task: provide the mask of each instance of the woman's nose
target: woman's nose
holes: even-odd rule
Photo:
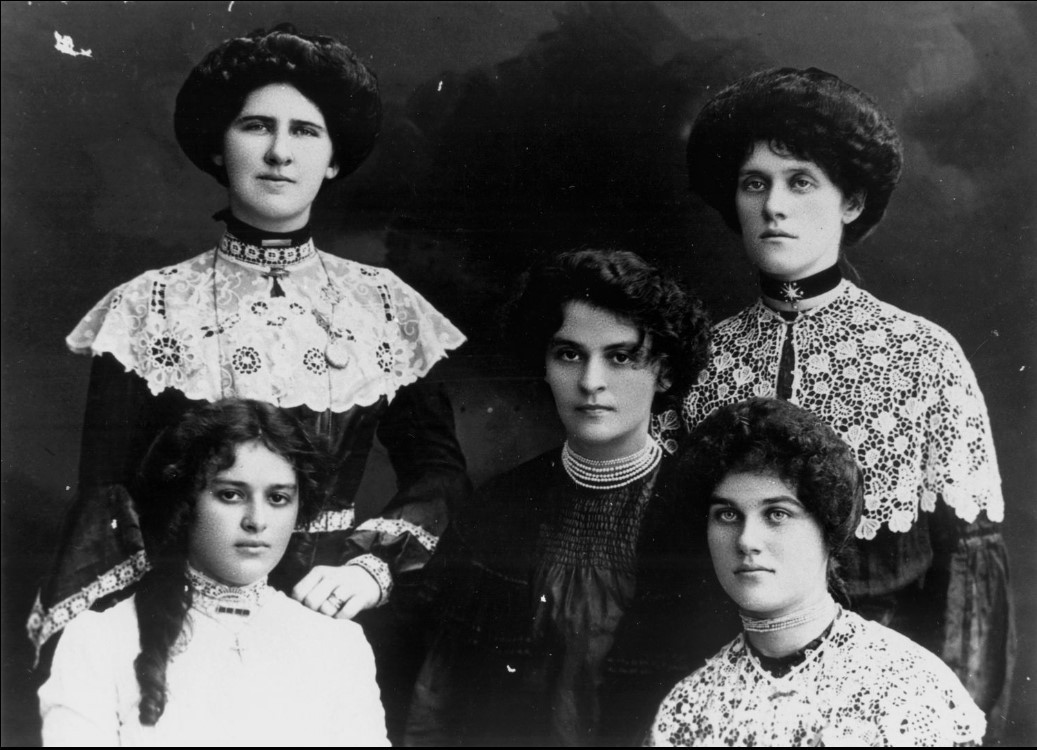
[[[762,544],[761,535],[762,529],[759,523],[747,518],[742,524],[738,532],[737,541],[739,552],[745,555],[750,555],[760,551]]]
[[[286,132],[277,131],[272,136],[265,158],[268,164],[275,165],[287,164],[292,161],[291,142],[290,135]]]
[[[775,185],[770,187],[765,196],[763,205],[765,217],[769,219],[786,218],[788,210],[788,193],[779,185]]]
[[[243,529],[251,533],[257,533],[262,531],[266,528],[267,522],[265,515],[265,508],[263,502],[250,502],[245,506],[241,524]]]
[[[605,370],[603,364],[595,358],[589,358],[582,369],[579,384],[582,391],[589,393],[598,392],[604,390],[606,386]]]

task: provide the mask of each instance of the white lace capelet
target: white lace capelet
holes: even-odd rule
[[[65,341],[73,352],[98,355],[108,353],[145,380],[153,394],[175,387],[191,399],[215,400],[232,396],[261,400],[282,407],[306,406],[316,411],[343,412],[355,406],[367,406],[423,376],[437,361],[466,340],[462,333],[415,291],[386,269],[368,266],[316,251],[311,242],[287,250],[255,248],[225,234],[218,247],[182,263],[145,273],[111,291],[82,320]]]
[[[837,295],[830,303],[801,313],[792,326],[795,367],[791,401],[819,415],[854,449],[866,475],[865,509],[855,536],[872,540],[883,525],[895,532],[909,531],[921,510],[932,511],[939,496],[969,523],[983,510],[991,521],[1003,520],[1003,497],[986,407],[972,371],[955,339],[939,326],[883,302],[844,279]],[[750,398],[774,396],[783,342],[790,324],[760,301],[715,326],[710,362],[684,401],[683,414],[686,425],[691,429],[718,407]]]
[[[935,747],[981,743],[985,728],[985,717],[953,673],[939,658],[896,632],[843,609],[822,643],[786,675],[778,679],[766,671],[748,648],[742,634],[672,690],[661,705],[647,741],[652,746],[814,746],[839,747],[910,746]]]

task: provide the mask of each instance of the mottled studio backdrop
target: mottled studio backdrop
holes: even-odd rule
[[[691,118],[711,91],[753,69],[777,64],[826,68],[874,95],[896,120],[906,143],[906,174],[878,233],[850,255],[866,289],[951,330],[968,354],[987,398],[1003,476],[1021,645],[1009,739],[1013,745],[1037,742],[1037,616],[1035,376],[1037,372],[1037,3],[799,2],[691,3],[427,2],[2,3],[2,229],[3,745],[38,742],[30,655],[21,629],[74,487],[89,362],[65,352],[63,337],[106,290],[146,269],[179,261],[210,247],[222,229],[209,218],[226,200],[215,182],[189,164],[172,138],[173,97],[192,65],[222,39],[288,19],[304,32],[324,32],[343,38],[378,72],[386,105],[383,139],[361,172],[324,195],[315,216],[319,245],[337,254],[393,268],[467,332],[472,342],[450,360],[449,376],[462,440],[476,482],[547,448],[561,434],[540,385],[517,377],[499,351],[493,312],[509,284],[534,255],[581,244],[626,246],[682,273],[720,318],[753,299],[754,282],[737,240],[708,209],[687,195],[683,150]],[[373,456],[362,501],[371,507],[390,492],[392,478],[383,457]],[[55,32],[72,38],[57,50]]]

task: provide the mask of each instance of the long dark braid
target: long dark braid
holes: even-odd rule
[[[174,647],[184,627],[187,613],[192,603],[192,593],[187,579],[185,559],[164,561],[153,566],[141,580],[135,599],[141,650],[133,663],[140,690],[139,718],[142,725],[153,726],[163,714],[167,699],[166,682],[166,669]]]

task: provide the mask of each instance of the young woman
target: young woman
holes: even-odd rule
[[[318,516],[327,490],[327,461],[295,419],[263,402],[231,399],[200,406],[159,436],[146,458],[136,499],[151,566],[132,597],[101,613],[88,612],[69,625],[56,651],[50,678],[40,691],[44,744],[86,746],[227,746],[388,745],[372,653],[358,624],[316,613],[267,586],[267,576],[285,553],[294,529]]]
[[[490,481],[452,524],[429,568],[430,588],[438,597],[438,629],[417,686],[408,725],[409,744],[589,744],[630,742],[645,727],[669,676],[685,662],[663,639],[653,639],[642,626],[640,570],[651,551],[645,531],[664,457],[663,448],[648,434],[654,401],[683,391],[704,362],[708,324],[697,302],[673,281],[632,253],[584,250],[564,254],[534,267],[511,313],[511,339],[522,354],[542,368],[566,434],[566,443]]]
[[[860,553],[844,574],[853,609],[897,630],[938,654],[955,670],[979,705],[993,717],[1006,698],[1012,647],[1005,551],[998,524],[1004,516],[1000,482],[985,404],[971,369],[955,339],[935,324],[886,304],[843,278],[838,265],[843,248],[862,240],[882,218],[901,171],[901,144],[893,124],[865,94],[825,71],[784,68],[756,73],[720,91],[700,112],[687,145],[691,187],[741,235],[750,261],[760,270],[761,300],[715,327],[710,364],[686,397],[683,414],[689,429],[722,405],[757,396],[775,396],[808,409],[826,421],[852,448],[865,473],[865,509],[854,534]]]
[[[676,476],[682,494],[707,518],[708,545],[718,580],[740,611],[744,632],[673,690],[662,703],[648,739],[657,746],[919,746],[926,747],[979,745],[986,727],[983,715],[950,669],[931,653],[898,633],[840,607],[831,594],[840,591],[839,573],[861,516],[865,483],[852,451],[820,418],[785,401],[755,399],[720,408],[698,426],[679,461]]]
[[[53,571],[29,624],[37,646],[99,600],[131,585],[148,567],[130,490],[132,474],[155,435],[193,404],[234,396],[262,400],[298,417],[311,435],[329,441],[336,477],[328,510],[294,538],[277,580],[307,606],[328,616],[346,618],[387,601],[396,576],[420,569],[429,558],[445,520],[447,503],[468,493],[464,459],[454,435],[451,407],[442,391],[415,383],[465,337],[422,297],[387,270],[358,264],[317,251],[309,232],[310,209],[324,182],[351,174],[373,148],[380,126],[381,106],[375,77],[346,46],[328,37],[299,35],[288,25],[223,42],[192,71],[177,97],[174,123],[178,142],[192,162],[226,186],[229,207],[217,215],[227,226],[216,247],[180,264],[145,273],[111,291],[79,324],[66,340],[72,351],[93,356],[77,500]],[[399,490],[378,517],[358,524],[352,505],[376,430],[395,464]]]

